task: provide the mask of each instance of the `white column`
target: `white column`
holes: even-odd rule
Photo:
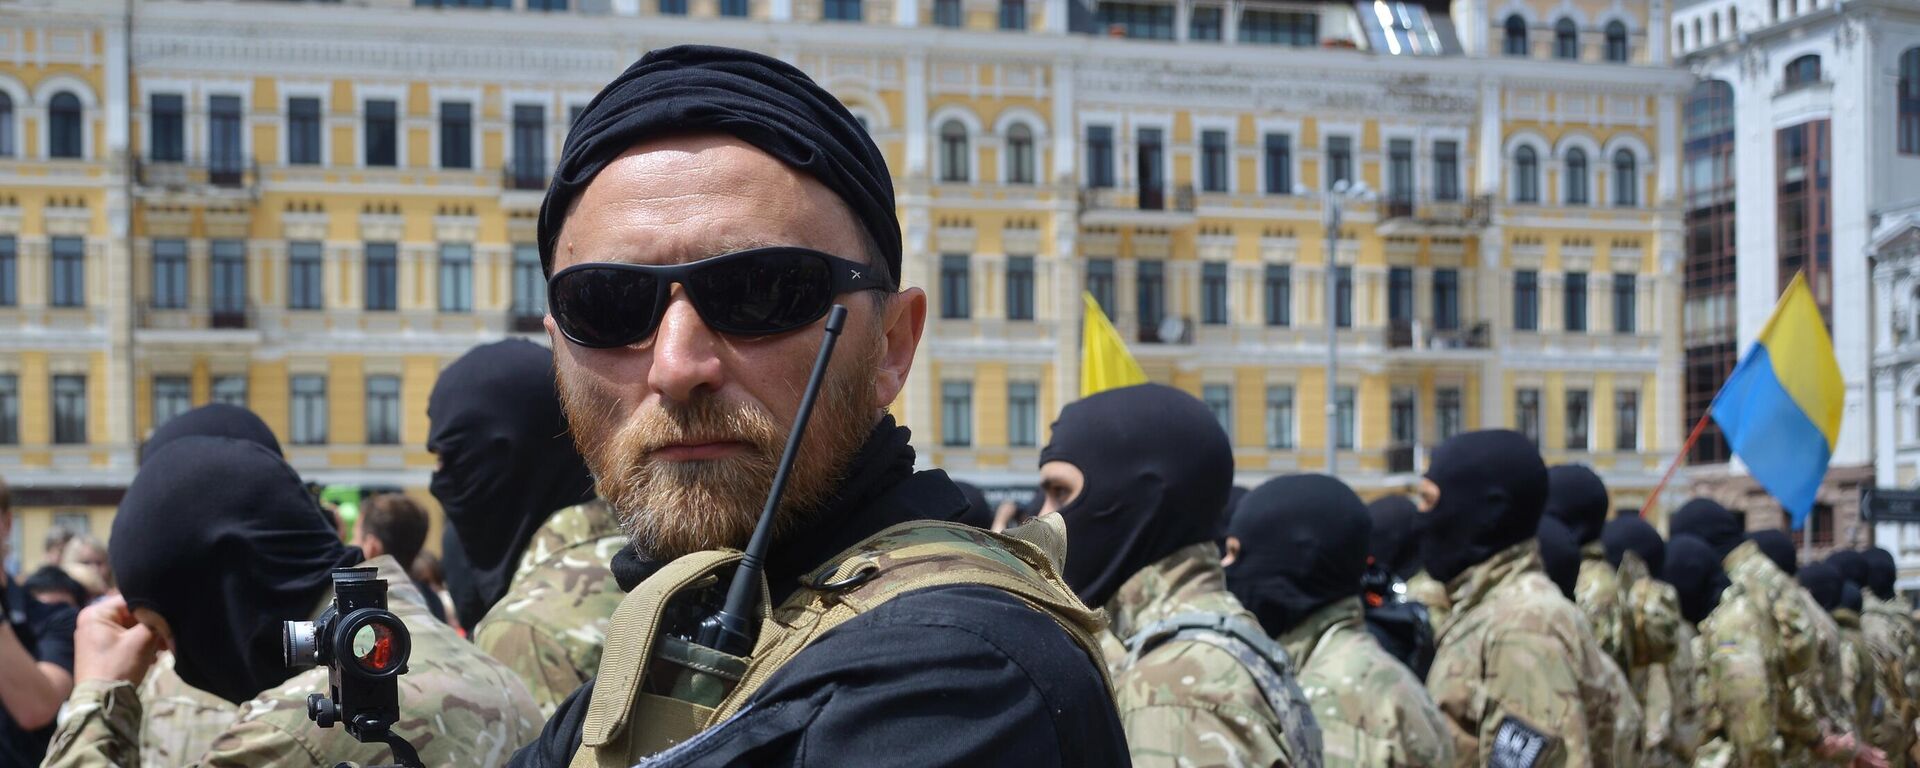
[[[895,14],[895,21],[898,26],[907,27],[916,27],[920,25],[919,14],[920,5],[918,0],[895,0],[896,7]]]
[[[1678,183],[1682,159],[1679,147],[1678,100],[1680,96],[1673,94],[1664,94],[1657,99],[1657,142],[1656,151],[1657,174],[1654,204],[1664,205],[1677,200],[1679,192]],[[1610,162],[1609,158],[1602,162]]]
[[[928,174],[927,91],[927,68],[925,54],[916,52],[908,54],[905,62],[904,75],[906,88],[904,114],[906,133],[906,175],[911,178],[923,178]]]
[[[1052,71],[1052,102],[1053,110],[1051,132],[1053,139],[1053,183],[1072,189],[1078,187],[1077,178],[1076,150],[1080,129],[1075,118],[1075,82],[1076,72],[1071,59],[1060,59],[1054,65]],[[1072,256],[1072,252],[1060,252],[1063,258]]]
[[[793,16],[793,7],[792,0],[771,0],[769,13],[771,21],[779,22],[792,20]]]
[[[1481,83],[1479,126],[1479,146],[1476,159],[1476,175],[1475,194],[1499,196],[1502,179],[1502,135],[1500,115],[1501,93],[1498,81],[1489,79]]]

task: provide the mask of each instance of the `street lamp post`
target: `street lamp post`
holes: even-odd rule
[[[1369,193],[1364,182],[1351,183],[1344,179],[1335,182],[1328,194],[1323,196],[1323,221],[1326,238],[1326,264],[1324,293],[1326,306],[1327,343],[1325,372],[1326,472],[1329,476],[1337,476],[1339,419],[1337,398],[1338,374],[1337,251],[1345,201],[1352,199],[1365,199]]]

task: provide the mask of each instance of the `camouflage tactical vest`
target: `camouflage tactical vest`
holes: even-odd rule
[[[732,550],[702,551],[672,561],[629,593],[614,614],[582,732],[581,745],[570,764],[575,768],[624,768],[677,746],[694,747],[697,735],[736,714],[773,674],[829,630],[904,593],[930,587],[972,585],[1001,589],[1052,618],[1082,648],[1104,677],[1106,673],[1097,636],[1105,630],[1105,614],[1083,606],[1057,573],[1065,553],[1064,524],[1051,515],[998,535],[955,523],[922,520],[894,525],[849,548],[801,578],[801,586],[777,608],[770,605],[762,584],[760,633],[751,657],[734,657],[688,641],[690,625],[715,605],[742,553]]]

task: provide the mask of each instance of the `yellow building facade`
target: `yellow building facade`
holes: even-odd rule
[[[1448,16],[1404,4],[983,2],[979,0],[591,0],[558,10],[435,8],[378,0],[353,5],[153,0],[123,3],[0,1],[0,222],[0,470],[17,497],[16,548],[30,564],[55,520],[103,534],[145,434],[172,413],[214,400],[246,404],[273,426],[295,467],[314,482],[403,489],[427,502],[426,399],[440,368],[471,346],[514,333],[545,339],[533,217],[573,113],[646,49],[691,41],[754,48],[794,62],[849,104],[893,167],[907,252],[903,279],[931,295],[927,337],[896,412],[914,429],[922,463],[996,489],[1030,485],[1052,415],[1076,394],[1081,293],[1096,293],[1151,377],[1201,396],[1232,433],[1242,482],[1291,471],[1323,471],[1331,399],[1342,475],[1369,496],[1405,489],[1424,467],[1426,449],[1455,431],[1505,425],[1535,434],[1549,460],[1590,462],[1614,484],[1618,506],[1637,505],[1679,445],[1678,313],[1677,102],[1690,80],[1672,69],[1648,4],[1457,3]],[[1365,185],[1338,197],[1345,219],[1329,255],[1323,213],[1337,179]],[[1328,311],[1339,316],[1337,391],[1325,388]]]

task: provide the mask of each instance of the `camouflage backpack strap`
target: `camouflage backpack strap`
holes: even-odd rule
[[[1296,681],[1294,664],[1284,648],[1258,628],[1241,619],[1227,614],[1193,612],[1176,614],[1148,625],[1126,641],[1128,666],[1161,645],[1175,640],[1205,643],[1228,653],[1250,674],[1270,707],[1282,723],[1283,734],[1293,741],[1292,755],[1321,755],[1318,724],[1312,715],[1311,708]]]
[[[922,520],[894,525],[849,548],[802,578],[802,586],[762,623],[761,634],[742,681],[715,711],[711,722],[716,723],[736,713],[774,672],[828,631],[903,594],[932,587],[973,585],[1000,589],[1053,619],[1082,649],[1104,678],[1106,672],[1097,636],[1105,630],[1105,615],[1082,604],[1062,579],[1054,562],[1032,539],[1049,540],[1055,535],[1044,530],[1023,531],[1020,535],[996,534],[956,523]]]

